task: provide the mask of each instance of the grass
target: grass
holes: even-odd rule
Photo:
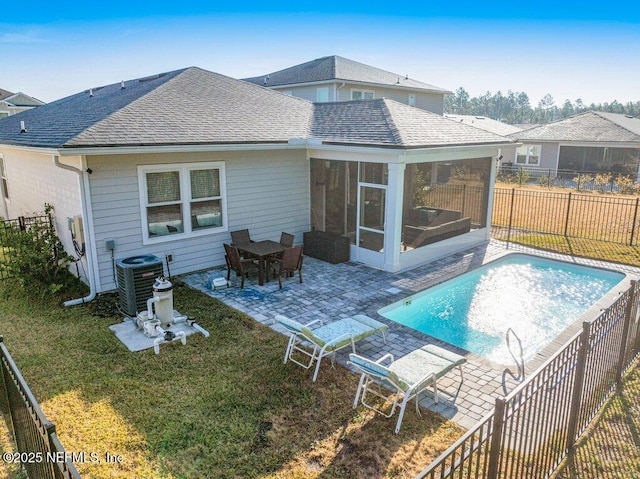
[[[640,424],[638,419],[640,415],[640,368],[636,368],[630,372],[612,398],[605,406],[598,417],[579,441],[573,455],[569,457],[554,476],[554,479],[608,478],[619,478],[636,479],[640,478]]]
[[[205,477],[228,478],[412,478],[464,432],[455,424],[425,410],[421,419],[412,410],[407,412],[399,435],[393,433],[395,418],[386,419],[360,407],[354,410],[351,406],[357,383],[356,375],[341,367],[331,368],[330,361],[324,363],[317,383],[311,382],[310,372],[291,364],[282,364],[286,337],[210,297],[177,283],[175,290],[175,309],[196,318],[211,334],[209,338],[192,334],[185,345],[165,345],[158,356],[152,350],[130,353],[107,327],[123,319],[113,311],[114,296],[104,296],[90,304],[65,309],[52,301],[36,301],[2,284],[0,291],[0,328],[7,346],[49,420],[54,421],[62,443],[69,452],[122,455],[122,464],[80,463],[75,465],[84,478],[188,478]],[[0,477],[17,477],[15,469],[3,469]],[[6,441],[0,440],[0,448],[6,449]]]

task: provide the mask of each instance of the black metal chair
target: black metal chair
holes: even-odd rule
[[[271,265],[274,275],[278,275],[279,284],[279,288],[282,289],[282,279],[283,275],[287,277],[293,276],[294,272],[298,270],[299,276],[299,283],[303,282],[302,278],[303,250],[303,246],[298,246],[296,247],[286,248],[280,258],[275,258],[271,260],[273,264]]]
[[[230,278],[231,270],[235,271],[237,276],[241,277],[241,290],[244,286],[245,278],[252,272],[258,272],[258,266],[254,260],[246,258],[246,259],[241,258],[237,248],[234,246],[228,244],[224,244],[225,252],[225,258],[227,265],[227,282]]]

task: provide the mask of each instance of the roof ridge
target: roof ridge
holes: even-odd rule
[[[199,69],[198,67],[187,67],[185,68],[146,76],[129,80],[123,80],[121,83],[121,89],[126,88],[126,82],[143,82],[161,78],[165,76],[173,74],[173,76],[155,86],[155,87],[115,110],[90,125],[75,135],[67,139],[66,143],[72,143],[79,137],[86,134],[103,123],[106,122],[124,110],[128,109],[159,89],[170,83],[178,77],[190,70]],[[105,88],[112,87],[119,83],[113,83],[96,88]]]
[[[394,141],[401,145],[405,144],[404,143],[404,139],[395,121],[392,113],[386,101],[394,101],[383,97],[382,98],[371,100],[369,101],[380,101],[382,104],[382,109],[385,119],[390,131],[394,137]]]
[[[636,136],[640,137],[640,133],[639,135],[638,132],[633,131],[622,125],[602,115],[602,113],[613,114],[617,114],[615,113],[609,112],[593,111],[596,115],[603,119],[612,123],[621,129]],[[628,119],[636,119],[636,118],[629,114],[630,118]],[[626,114],[622,114],[620,115],[624,115]]]

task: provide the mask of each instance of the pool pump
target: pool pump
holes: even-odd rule
[[[180,340],[182,344],[186,344],[186,333],[183,331],[174,331],[169,328],[179,323],[183,323],[201,333],[206,337],[209,337],[209,332],[197,324],[193,318],[182,315],[173,309],[173,287],[172,283],[163,277],[158,277],[153,285],[153,296],[147,300],[147,310],[142,312],[138,313],[136,320],[137,328],[143,332],[147,337],[154,338],[154,353],[159,354],[160,344],[173,342]]]

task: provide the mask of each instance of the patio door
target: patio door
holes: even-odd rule
[[[360,183],[359,191],[358,206],[359,215],[356,246],[354,252],[357,260],[364,263],[379,267],[384,266],[384,246],[385,230],[386,196],[387,193],[386,186],[374,184],[366,184]]]

